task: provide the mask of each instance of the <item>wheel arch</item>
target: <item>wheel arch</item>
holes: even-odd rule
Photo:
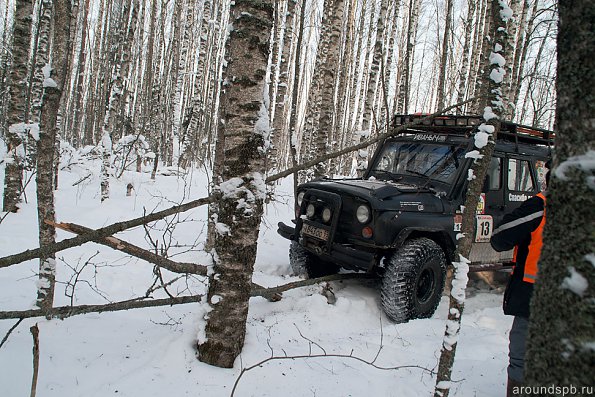
[[[408,240],[423,237],[429,238],[438,244],[444,252],[449,264],[453,261],[456,246],[449,234],[443,230],[432,228],[404,228],[397,236],[393,244],[393,249],[397,249],[403,245]]]

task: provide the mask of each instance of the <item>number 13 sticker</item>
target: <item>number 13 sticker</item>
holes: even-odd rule
[[[492,216],[488,215],[476,215],[476,225],[475,242],[489,242],[492,234],[493,228],[493,221]]]

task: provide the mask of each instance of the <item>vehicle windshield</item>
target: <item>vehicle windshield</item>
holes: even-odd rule
[[[421,142],[409,142],[387,141],[371,170],[370,175],[380,179],[391,180],[399,180],[408,176],[415,176],[433,180],[444,183],[453,183],[458,167],[463,163],[466,145],[440,144]]]

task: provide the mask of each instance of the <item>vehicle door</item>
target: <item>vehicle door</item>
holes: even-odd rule
[[[521,205],[525,201],[538,193],[540,188],[535,173],[535,161],[531,157],[514,154],[510,154],[506,160],[505,175],[505,193],[504,197],[505,213],[510,212]]]

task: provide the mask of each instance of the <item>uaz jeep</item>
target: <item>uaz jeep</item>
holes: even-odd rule
[[[289,256],[292,269],[296,273],[316,277],[336,272],[339,268],[377,273],[380,277],[381,306],[390,319],[397,322],[432,316],[440,300],[444,286],[446,269],[452,260],[462,220],[460,209],[465,199],[468,181],[468,170],[472,161],[464,155],[473,149],[472,134],[482,120],[476,116],[443,116],[403,130],[380,142],[367,170],[360,179],[319,179],[297,186],[295,227],[279,223],[278,233],[291,240]],[[489,241],[494,225],[503,215],[543,189],[546,170],[545,163],[550,159],[553,134],[549,131],[503,122],[477,210],[474,243],[470,258],[472,265],[506,263],[512,260],[512,251],[499,253],[491,248]],[[422,116],[396,116],[393,126],[409,124]]]

